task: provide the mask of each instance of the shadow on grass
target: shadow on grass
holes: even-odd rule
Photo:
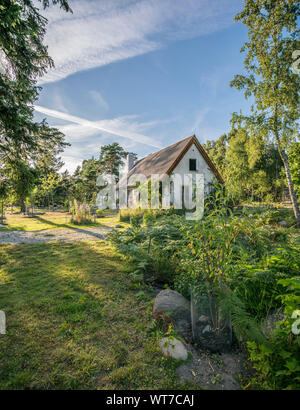
[[[89,233],[89,231],[85,231],[81,229],[79,224],[77,229],[77,225],[73,224],[56,223],[50,220],[37,216],[33,218],[43,223],[46,223],[50,225],[58,228],[62,228],[78,230],[80,231],[81,230],[86,233]],[[94,223],[83,225],[81,225],[87,228],[90,227],[107,227],[107,225],[99,223],[100,222],[94,222]]]
[[[110,388],[133,389],[160,386],[166,382],[166,374],[154,363],[158,358],[154,339],[146,332],[149,320],[145,314],[146,305],[135,297],[137,290],[128,283],[121,258],[104,242],[55,243],[14,246],[0,246],[0,254],[2,282],[0,289],[1,309],[7,313],[7,335],[0,339],[0,351],[5,352],[0,358],[0,388],[42,389],[99,388]]]

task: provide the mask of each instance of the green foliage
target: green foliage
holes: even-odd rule
[[[230,86],[245,91],[245,98],[253,97],[255,103],[249,116],[235,115],[239,128],[246,130],[254,141],[258,140],[263,143],[271,139],[275,142],[280,156],[284,165],[287,184],[289,188],[290,196],[298,226],[300,228],[300,216],[299,209],[292,179],[289,171],[290,167],[287,153],[291,145],[299,136],[300,82],[300,76],[292,73],[293,52],[298,49],[299,37],[298,21],[300,14],[299,0],[262,0],[258,2],[251,0],[245,0],[245,5],[241,12],[236,16],[235,20],[243,23],[248,28],[248,40],[240,51],[246,53],[244,63],[246,75],[236,75]]]
[[[95,221],[93,216],[92,215],[91,210],[89,205],[85,204],[86,203],[81,204],[74,200],[74,203],[72,209],[71,208],[72,214],[71,223],[75,224],[76,225],[84,225],[93,224]]]
[[[0,40],[1,58],[3,65],[0,76],[0,153],[4,158],[14,155],[15,151],[23,156],[37,149],[42,142],[58,142],[62,140],[63,134],[56,129],[49,127],[45,121],[38,123],[33,121],[33,105],[39,94],[39,88],[36,84],[36,79],[44,74],[48,68],[53,67],[53,62],[48,54],[46,46],[43,42],[46,31],[47,19],[40,14],[35,2],[31,0],[2,0],[0,10]],[[66,11],[70,10],[66,0],[42,1],[44,7],[48,7],[50,3],[58,4]]]
[[[286,318],[277,324],[277,328],[273,332],[267,344],[260,344],[253,342],[248,342],[248,348],[250,353],[250,357],[259,375],[251,381],[255,387],[267,389],[291,389],[296,390],[300,389],[300,336],[292,331],[296,321],[298,316],[292,317],[293,313],[300,307],[300,283],[299,277],[278,280],[278,284],[288,288],[287,292],[279,296],[285,307]]]
[[[270,339],[265,336],[261,324],[269,313],[285,306],[287,312],[297,308],[297,292],[294,280],[289,280],[300,272],[299,244],[296,239],[295,228],[279,227],[279,222],[293,217],[290,210],[276,209],[272,207],[245,209],[234,211],[229,207],[231,200],[223,189],[216,189],[212,197],[206,202],[205,217],[197,223],[188,221],[178,215],[145,211],[143,220],[141,210],[138,223],[125,231],[112,233],[110,238],[119,252],[123,254],[129,266],[129,276],[134,286],[140,288],[143,281],[148,280],[166,284],[189,298],[191,289],[201,295],[207,295],[218,315],[216,319],[222,322],[223,318],[229,317],[238,341],[249,342],[250,358],[257,370],[256,384],[252,380],[251,387],[278,388],[295,387],[297,383],[293,379],[298,371],[293,359],[295,351],[294,335],[290,336],[291,323],[288,329],[287,322]],[[273,376],[274,372],[278,372],[278,383]],[[282,350],[282,356],[275,353]]]
[[[104,216],[103,210],[101,209],[97,209],[96,211],[96,215],[99,219],[100,218]]]
[[[126,222],[135,224],[142,223],[144,215],[145,212],[143,210],[139,209],[124,209],[120,210],[119,217],[120,222]]]
[[[288,154],[289,159],[290,163],[291,173],[292,179],[294,183],[295,191],[299,198],[300,194],[300,144],[299,142],[295,142],[289,147]]]
[[[235,120],[235,116],[233,116],[233,128],[228,135],[222,135],[217,141],[208,141],[204,146],[210,157],[214,163],[221,172],[222,176],[226,183],[226,187],[237,200],[253,200],[276,201],[281,199],[280,195],[284,184],[283,173],[283,163],[276,147],[272,143],[268,143],[261,138],[255,137],[249,131],[248,127],[242,127],[241,123]]]
[[[119,170],[124,163],[124,159],[126,158],[127,152],[116,142],[111,144],[102,146],[99,159],[99,163],[101,168],[102,173],[107,174],[113,175],[117,178],[119,174]]]
[[[138,213],[129,217],[133,226],[125,231],[115,231],[110,234],[109,237],[116,247],[118,251],[125,256],[130,265],[130,269],[137,273],[142,273],[146,280],[155,281],[163,283],[173,283],[176,269],[177,253],[185,242],[183,231],[186,229],[181,218],[175,215],[167,216],[157,216],[158,214],[145,213],[148,217],[144,219],[147,223],[142,225],[143,219],[143,213]]]

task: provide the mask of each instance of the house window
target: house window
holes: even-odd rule
[[[192,171],[196,171],[197,169],[197,160],[195,159],[190,159],[189,162],[189,170]]]

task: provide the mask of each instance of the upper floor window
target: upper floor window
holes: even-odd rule
[[[197,169],[197,160],[195,159],[189,159],[189,170],[192,171],[196,171]]]

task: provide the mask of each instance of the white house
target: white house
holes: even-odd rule
[[[124,184],[124,178],[127,178],[128,192],[128,204],[136,203],[140,199],[136,196],[140,195],[139,191],[134,186],[130,186],[130,181],[136,175],[144,175],[146,180],[150,180],[152,175],[164,175],[170,177],[176,174],[184,178],[184,175],[190,174],[193,175],[200,174],[204,175],[205,192],[207,192],[214,179],[223,184],[224,182],[220,174],[199,142],[195,135],[193,135],[177,142],[169,146],[149,155],[144,158],[139,160],[134,164],[132,154],[129,153],[127,157],[127,175],[119,182]],[[170,192],[171,199],[172,204],[172,192]]]

